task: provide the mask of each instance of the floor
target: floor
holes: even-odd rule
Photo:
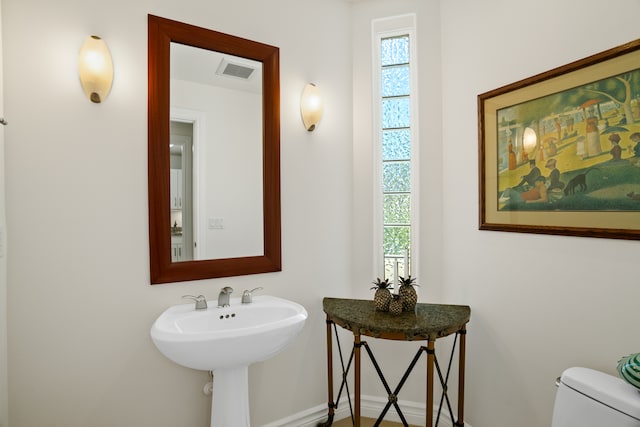
[[[332,424],[332,427],[350,427],[353,425],[350,417],[337,421]],[[361,427],[373,427],[375,422],[374,419],[365,418],[361,418]],[[379,427],[402,427],[401,423],[392,422],[388,421],[382,421]],[[409,426],[412,427],[417,427],[415,426]]]

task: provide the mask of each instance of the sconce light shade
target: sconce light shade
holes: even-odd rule
[[[94,103],[99,103],[104,101],[107,97],[111,89],[114,73],[113,62],[108,48],[106,44],[100,37],[92,35],[87,38],[80,50],[79,56],[78,69],[81,84],[86,96]]]
[[[301,99],[301,112],[302,118],[305,128],[309,131],[313,131],[323,115],[323,105],[321,96],[318,87],[311,83],[306,85],[303,91]]]

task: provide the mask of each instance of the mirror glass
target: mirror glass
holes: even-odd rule
[[[275,47],[183,23],[149,15],[149,211],[151,284],[279,271],[281,267],[280,216],[279,118],[279,50]]]
[[[216,259],[263,255],[262,126],[262,62],[172,42],[170,50],[170,142],[170,195],[172,262],[195,260]]]

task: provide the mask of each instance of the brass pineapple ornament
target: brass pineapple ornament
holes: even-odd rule
[[[419,286],[414,283],[416,279],[411,277],[411,274],[407,278],[399,277],[400,283],[398,293],[402,302],[403,310],[406,311],[413,311],[417,303],[417,293],[414,286]]]
[[[397,316],[402,314],[403,308],[403,303],[402,299],[399,294],[394,294],[393,296],[392,294],[392,299],[389,304],[389,312],[392,314]]]
[[[382,311],[389,311],[389,306],[392,299],[392,295],[390,291],[391,287],[390,286],[389,279],[382,280],[378,277],[376,281],[372,282],[375,286],[370,289],[376,289],[374,297],[374,304],[377,310]]]

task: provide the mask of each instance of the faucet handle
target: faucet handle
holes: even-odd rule
[[[252,301],[252,293],[255,291],[264,289],[262,287],[258,287],[253,289],[250,291],[248,290],[244,290],[242,297],[241,303],[246,304],[251,303]]]
[[[194,296],[192,295],[185,295],[181,298],[186,298],[195,301],[195,309],[198,310],[202,310],[207,309],[207,304],[206,297],[203,295]]]

